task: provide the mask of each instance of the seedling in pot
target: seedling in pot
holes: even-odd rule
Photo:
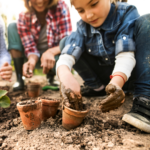
[[[80,95],[76,95],[71,89],[65,89],[65,88],[61,83],[61,87],[60,94],[62,96],[63,104],[63,113],[62,124],[65,129],[70,130],[79,126],[82,122],[85,116],[86,116],[88,112],[89,111],[85,109],[82,101],[82,97],[80,93]]]
[[[64,103],[66,106],[75,110],[83,110],[82,96],[81,95],[77,95],[70,89],[66,89],[66,91],[64,91],[66,95],[68,98],[68,100],[64,101]]]
[[[0,90],[0,107],[5,108],[9,107],[11,102],[10,101],[9,97],[7,95],[5,95],[9,92],[5,90]]]

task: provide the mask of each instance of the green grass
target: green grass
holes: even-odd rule
[[[34,75],[39,75],[44,76],[46,74],[43,74],[43,69],[38,67],[34,69]],[[11,65],[13,69],[14,72],[15,70],[14,63],[12,59],[11,61]],[[74,74],[74,69],[71,70],[72,74]]]
[[[39,75],[44,76],[42,68],[35,68],[34,71],[34,75]],[[12,59],[11,61],[11,65],[13,69],[11,70],[15,71],[14,63]]]
[[[43,74],[43,69],[42,68],[40,69],[34,69],[34,75],[39,75],[44,76],[46,74]]]

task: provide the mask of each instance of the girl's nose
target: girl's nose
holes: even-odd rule
[[[87,15],[87,19],[90,19],[95,15],[91,12],[87,12],[86,17]]]

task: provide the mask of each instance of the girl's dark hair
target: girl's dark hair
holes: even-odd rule
[[[111,3],[117,4],[115,3],[119,2],[127,2],[129,0],[111,0]]]
[[[127,2],[129,0],[110,0],[112,4],[113,2],[116,6],[117,8],[117,4],[115,4],[119,1],[120,2]],[[71,5],[73,5],[73,0],[70,0]]]
[[[30,0],[23,0],[24,2],[24,4],[27,10],[27,12],[33,12],[33,6],[32,8]],[[58,1],[59,0],[49,0],[49,6],[48,4],[47,9],[52,9],[56,8]]]

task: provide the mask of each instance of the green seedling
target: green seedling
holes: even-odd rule
[[[11,102],[10,101],[9,97],[7,95],[5,95],[9,92],[5,90],[0,90],[0,107],[5,108],[9,107]]]

